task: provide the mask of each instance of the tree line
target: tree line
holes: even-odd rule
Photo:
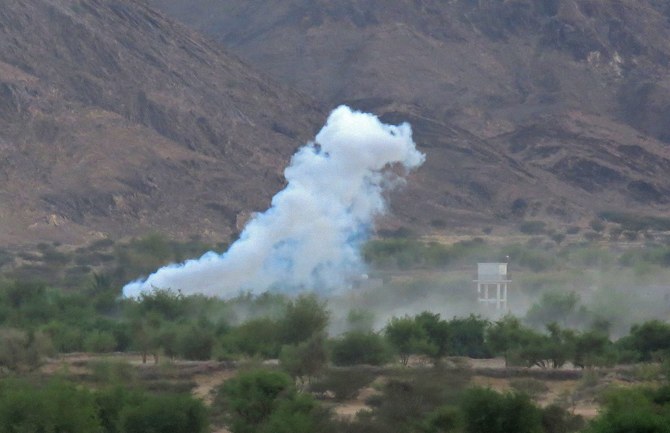
[[[292,298],[280,294],[246,295],[226,300],[157,289],[134,299],[118,299],[110,297],[111,290],[104,281],[97,280],[86,293],[70,292],[54,289],[42,283],[0,282],[0,366],[14,370],[35,368],[42,357],[57,353],[80,352],[140,352],[146,362],[157,362],[161,357],[193,360],[254,358],[278,358],[291,365],[297,377],[301,371],[313,372],[316,367],[302,364],[332,364],[341,366],[361,364],[382,365],[396,359],[405,366],[412,355],[425,356],[437,364],[446,356],[481,358],[502,356],[510,366],[557,368],[568,364],[584,368],[654,360],[665,360],[670,352],[670,324],[653,319],[633,326],[628,334],[614,342],[610,337],[608,324],[596,318],[580,329],[569,328],[566,321],[549,321],[552,317],[558,320],[574,313],[575,298],[568,293],[557,299],[549,297],[535,305],[524,320],[509,315],[493,322],[474,315],[444,319],[439,314],[426,311],[413,316],[392,317],[381,330],[372,330],[372,320],[362,311],[350,311],[346,332],[334,337],[327,334],[331,316],[326,302],[312,294]]]

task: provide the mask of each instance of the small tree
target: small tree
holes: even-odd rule
[[[575,333],[571,330],[561,329],[557,323],[551,323],[546,327],[549,334],[547,341],[547,357],[551,362],[553,368],[561,368],[566,362],[572,358],[575,352]]]
[[[532,325],[538,326],[547,325],[553,322],[559,323],[563,326],[567,326],[570,319],[574,316],[580,299],[578,294],[574,292],[552,291],[543,293],[539,302],[532,305],[526,316],[526,322]]]
[[[574,343],[574,353],[573,364],[581,368],[606,365],[613,362],[613,356],[610,356],[610,349],[612,344],[606,334],[598,331],[586,331],[575,336]]]
[[[496,322],[488,329],[487,338],[487,342],[489,347],[494,353],[503,355],[505,360],[505,365],[509,366],[510,362],[510,358],[514,351],[519,349],[522,343],[522,337],[524,330],[519,320],[515,317],[511,315],[507,315]]]
[[[302,295],[288,303],[284,316],[279,323],[281,334],[282,342],[286,344],[296,344],[308,340],[312,335],[323,332],[328,324],[329,320],[329,313],[324,302],[320,302],[314,293],[307,295]]]
[[[297,393],[290,377],[284,373],[274,371],[258,370],[242,373],[235,378],[226,382],[220,390],[220,399],[223,404],[230,430],[234,433],[308,433],[324,430],[319,427],[322,418],[328,418],[319,409],[311,397]]]
[[[138,311],[134,313],[136,316],[155,315],[165,320],[173,321],[185,315],[188,305],[188,299],[179,291],[174,291],[170,289],[162,289],[154,288],[151,292],[141,292],[138,302]]]
[[[624,342],[629,344],[631,348],[639,353],[642,361],[650,361],[652,358],[652,354],[670,350],[670,325],[664,322],[657,320],[651,320],[639,325],[633,325],[630,333]]]
[[[450,354],[457,356],[466,356],[474,358],[483,358],[489,356],[489,351],[485,342],[485,337],[487,329],[490,325],[488,321],[474,315],[464,318],[455,318],[449,321],[450,335]]]
[[[418,353],[421,347],[425,346],[427,337],[424,329],[412,318],[407,316],[400,318],[394,317],[390,320],[385,329],[385,335],[388,341],[398,354],[402,365],[407,365],[410,355]]]
[[[89,286],[87,291],[89,296],[94,300],[92,302],[97,312],[104,313],[111,311],[116,305],[116,300],[120,294],[120,288],[114,286],[112,279],[109,275],[105,274],[93,273],[93,279]]]
[[[415,320],[425,333],[426,337],[426,344],[423,349],[424,353],[432,358],[436,364],[445,356],[447,355],[450,343],[451,333],[450,327],[448,322],[440,319],[440,315],[425,311],[416,316]]]
[[[139,317],[134,319],[131,323],[132,336],[133,336],[132,346],[137,350],[141,352],[143,364],[147,362],[147,358],[149,354],[153,354],[155,363],[158,363],[158,357],[160,346],[161,329],[162,321],[158,314],[154,313],[146,317]]]
[[[325,345],[325,334],[318,333],[314,335],[308,340],[297,345],[288,345],[283,347],[280,355],[281,367],[294,378],[304,382],[304,377],[309,382],[321,372],[327,363],[328,357]]]

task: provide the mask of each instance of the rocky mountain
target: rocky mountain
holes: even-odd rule
[[[148,0],[153,6],[220,41],[254,67],[332,107],[344,101],[393,121],[410,120],[422,149],[428,154],[426,165],[407,186],[408,190],[394,198],[394,212],[408,224],[422,227],[515,224],[522,219],[549,219],[561,224],[584,223],[599,211],[614,210],[656,215],[670,211],[670,6],[665,0],[275,0]]]
[[[53,241],[78,243],[104,236],[118,237],[156,231],[183,238],[199,234],[213,240],[225,240],[252,211],[266,209],[271,196],[284,185],[282,171],[293,151],[312,136],[326,115],[313,102],[259,74],[215,44],[135,0],[6,0],[0,10],[0,239],[3,245]]]

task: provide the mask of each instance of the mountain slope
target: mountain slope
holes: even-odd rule
[[[283,185],[282,171],[293,151],[311,137],[324,115],[312,102],[256,73],[232,55],[184,27],[174,23],[135,0],[9,0],[0,11],[0,219],[0,239],[4,244],[28,243],[40,240],[79,242],[104,235],[121,236],[160,230],[181,238],[198,233],[219,240],[225,240],[250,211],[265,209],[271,196]]]
[[[259,69],[331,106],[344,101],[395,120],[410,119],[428,156],[426,165],[408,187],[410,191],[397,197],[393,210],[410,224],[426,227],[432,221],[453,224],[506,224],[524,218],[547,218],[568,224],[587,220],[599,210],[617,209],[654,214],[669,211],[670,81],[670,6],[660,0],[529,0],[381,1],[283,0],[272,2],[257,0],[149,0],[156,7],[218,39]]]

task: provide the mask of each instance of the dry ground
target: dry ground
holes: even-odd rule
[[[629,379],[623,380],[615,370],[601,376],[596,383],[588,384],[584,379],[580,379],[582,371],[573,369],[561,369],[558,375],[550,376],[555,371],[538,369],[506,369],[502,359],[473,360],[464,358],[456,358],[447,362],[462,366],[470,366],[472,374],[471,385],[488,387],[498,391],[513,390],[512,382],[514,378],[531,377],[544,383],[547,389],[534,397],[535,402],[543,407],[556,402],[588,420],[597,416],[599,407],[594,397],[598,391],[609,385],[631,386],[638,383]],[[103,355],[78,353],[65,355],[50,359],[38,370],[39,374],[48,376],[61,373],[78,379],[85,383],[92,380],[93,366],[97,362],[103,361],[125,363],[132,366],[140,380],[147,381],[180,382],[191,387],[193,395],[202,400],[209,406],[213,403],[216,389],[223,383],[237,374],[237,368],[229,363],[182,361],[162,361],[157,366],[150,358],[147,364],[143,364],[140,354],[113,354]],[[369,398],[378,393],[386,379],[382,370],[373,383],[359,390],[355,398],[332,405],[335,416],[343,418],[352,418],[360,411],[372,409],[365,403]],[[412,358],[408,368],[426,368],[428,361],[421,358]],[[229,433],[226,429],[218,428],[214,433]]]

